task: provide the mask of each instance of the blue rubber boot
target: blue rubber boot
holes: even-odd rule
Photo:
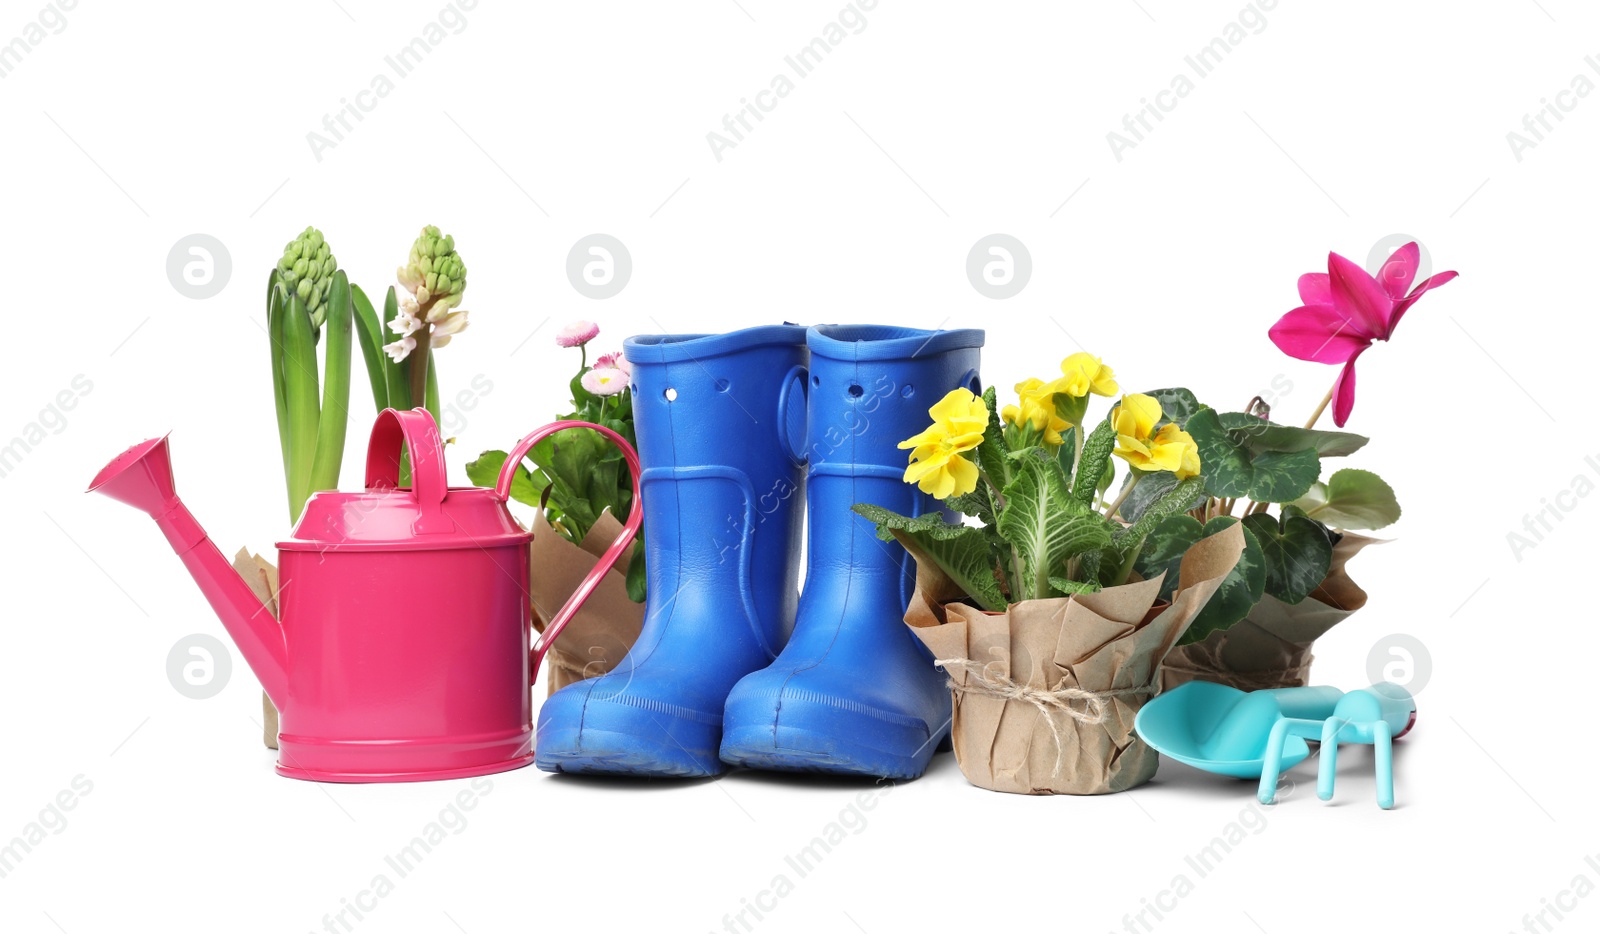
[[[760,769],[854,774],[903,779],[919,777],[950,727],[951,701],[944,677],[902,619],[914,586],[915,562],[899,544],[878,540],[873,524],[851,512],[855,503],[871,503],[911,516],[942,508],[937,500],[902,481],[908,455],[896,445],[928,427],[928,408],[956,387],[979,391],[978,366],[984,335],[980,330],[932,331],[873,326],[819,326],[808,331],[812,375],[807,453],[808,552],[807,577],[793,637],[773,664],[740,680],[727,699],[721,757],[726,762]]]
[[[692,777],[717,774],[727,768],[718,757],[725,698],[739,678],[772,662],[792,632],[797,602],[807,385],[805,327],[787,325],[752,328],[721,335],[653,335],[628,338],[623,351],[631,366],[635,428],[641,462],[648,594],[640,638],[613,672],[562,689],[544,702],[538,716],[535,763],[544,771]]]

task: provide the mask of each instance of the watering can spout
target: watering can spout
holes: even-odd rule
[[[282,709],[287,698],[286,653],[283,631],[276,618],[226,560],[176,494],[165,436],[137,444],[105,466],[90,484],[87,492],[98,492],[149,514],[157,523],[215,611],[275,706]]]

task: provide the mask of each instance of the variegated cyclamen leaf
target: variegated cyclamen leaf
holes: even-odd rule
[[[1186,428],[1196,444],[1208,492],[1220,498],[1247,498],[1260,502],[1289,502],[1305,494],[1320,473],[1320,460],[1314,448],[1289,452],[1267,451],[1253,456],[1249,448],[1222,425],[1218,413],[1211,408],[1202,408],[1189,419]]]
[[[1178,644],[1188,644],[1202,640],[1212,632],[1228,628],[1245,617],[1260,600],[1265,588],[1265,564],[1261,547],[1247,526],[1243,530],[1245,547],[1237,563],[1191,624]],[[1183,556],[1200,539],[1224,530],[1240,520],[1232,517],[1216,517],[1204,525],[1186,514],[1166,518],[1149,535],[1135,567],[1146,580],[1164,574],[1161,591],[1163,599],[1170,599],[1179,582],[1179,570]]]
[[[1247,530],[1253,534],[1262,548],[1265,568],[1265,592],[1288,604],[1298,604],[1321,584],[1328,573],[1332,557],[1332,540],[1326,528],[1316,521],[1297,514],[1288,514],[1280,518],[1264,513],[1256,513],[1247,516],[1242,520]]]
[[[1306,515],[1332,527],[1349,530],[1375,530],[1387,526],[1400,519],[1401,509],[1393,489],[1375,473],[1353,468],[1345,468],[1334,472],[1326,483],[1318,483],[1292,504],[1304,510]]]
[[[1190,390],[1180,387],[1148,391],[1144,394],[1154,397],[1161,405],[1163,416],[1157,426],[1175,422],[1181,430],[1193,414],[1201,409],[1202,405]]]
[[[1219,417],[1220,424],[1253,453],[1273,451],[1289,452],[1314,449],[1321,457],[1348,456],[1368,444],[1368,438],[1354,433],[1279,425],[1248,413],[1222,413]]]

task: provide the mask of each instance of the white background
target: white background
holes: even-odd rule
[[[953,5],[884,0],[742,143],[715,159],[705,137],[840,13],[836,2],[552,5],[486,0],[338,144],[315,158],[306,137],[439,15],[439,0],[152,5],[88,0],[0,81],[5,199],[0,228],[4,314],[0,440],[20,435],[80,373],[93,388],[0,483],[4,511],[0,841],[18,833],[79,775],[92,783],[67,820],[0,881],[0,927],[14,931],[317,931],[468,784],[322,786],[278,778],[258,738],[259,692],[240,661],[221,695],[190,701],[167,682],[166,655],[180,637],[222,631],[147,518],[81,490],[100,465],[132,442],[170,430],[181,492],[221,546],[267,550],[285,529],[260,286],[285,241],[310,222],[324,230],[351,278],[379,295],[424,222],[452,232],[469,267],[471,329],[438,355],[447,396],[482,374],[493,388],[454,424],[453,478],[480,449],[505,446],[561,409],[574,360],[550,339],[570,319],[598,320],[603,350],[638,332],[720,330],[781,320],[987,327],[986,381],[1005,387],[1081,348],[1104,356],[1130,390],[1182,383],[1225,410],[1287,378],[1280,418],[1303,420],[1335,370],[1282,357],[1264,335],[1331,248],[1365,264],[1374,243],[1404,232],[1462,277],[1409,312],[1394,341],[1364,356],[1352,428],[1374,439],[1351,463],[1382,472],[1406,506],[1393,542],[1352,564],[1372,602],[1317,645],[1316,681],[1357,688],[1391,633],[1415,635],[1432,655],[1418,726],[1397,757],[1399,808],[1376,809],[1367,750],[1343,756],[1337,801],[1318,803],[1302,765],[1299,788],[1155,927],[1176,930],[1516,929],[1547,900],[1577,906],[1550,930],[1595,930],[1600,899],[1565,896],[1599,850],[1587,762],[1594,503],[1564,495],[1566,522],[1517,555],[1506,536],[1592,469],[1593,221],[1600,100],[1565,97],[1574,110],[1519,161],[1505,136],[1581,73],[1600,46],[1600,12],[1573,0],[1469,4],[1284,1],[1136,147],[1115,158],[1105,136],[1240,14],[1239,0]],[[497,776],[468,821],[355,927],[361,931],[716,930],[763,890],[867,785],[742,773],[692,784],[572,781],[528,769]],[[866,822],[768,912],[760,930],[1115,930],[1189,868],[1183,863],[1251,806],[1250,788],[1166,764],[1148,787],[1099,799],[1010,797],[970,787],[944,754],[925,777],[873,800]],[[563,271],[570,246],[595,231],[623,240],[635,263],[628,287],[605,302],[581,297]],[[994,231],[1023,240],[1035,270],[1016,298],[984,299],[965,279],[966,252]],[[194,232],[217,237],[231,253],[232,279],[213,299],[186,299],[167,280],[168,250]],[[370,413],[358,356],[345,484],[352,484]],[[0,3],[0,42],[23,34],[40,1]]]

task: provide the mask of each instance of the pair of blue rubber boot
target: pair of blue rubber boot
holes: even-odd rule
[[[914,586],[914,561],[897,543],[884,541],[850,507],[864,501],[912,516],[942,507],[902,478],[907,454],[896,445],[927,427],[929,407],[955,387],[977,390],[982,330],[930,331],[893,327],[780,325],[716,335],[651,335],[626,340],[642,474],[648,595],[642,634],[618,667],[606,675],[569,686],[545,700],[537,722],[536,765],[545,771],[691,777],[719,774],[730,765],[785,771],[829,772],[905,779],[919,777],[950,728],[950,696],[930,656],[901,620]],[[806,590],[797,598],[803,507],[807,507],[808,549]]]

